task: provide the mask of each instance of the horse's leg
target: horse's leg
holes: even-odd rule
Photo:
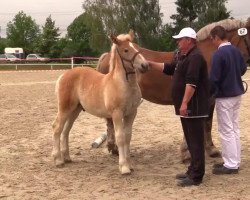
[[[210,157],[219,157],[221,155],[220,152],[215,146],[212,140],[212,136],[211,131],[212,133],[212,127],[213,115],[215,104],[215,99],[210,98],[210,104],[209,117],[206,119],[205,124],[205,131],[204,135],[205,141],[205,147],[206,151]]]
[[[210,101],[210,105],[209,116],[205,121],[205,128],[204,137],[205,149],[209,156],[212,157],[218,157],[221,155],[220,152],[215,146],[212,140],[212,133],[211,135],[212,129],[213,113],[214,111],[215,103],[214,99],[211,98]],[[190,161],[190,155],[186,142],[184,137],[181,146],[181,159],[183,163]]]
[[[123,174],[127,174],[131,173],[129,165],[126,159],[126,155],[125,148],[126,138],[124,128],[123,118],[123,114],[122,112],[117,110],[118,111],[113,112],[112,117],[114,125],[115,133],[116,145],[117,143],[119,154],[119,169],[122,175]]]
[[[137,111],[135,111],[135,112],[124,118],[125,137],[125,156],[129,166],[130,170],[132,170],[133,169],[130,158],[130,143],[132,135],[132,129],[133,123],[137,113]]]
[[[80,111],[81,113],[82,107],[80,106],[78,106],[70,115],[67,120],[65,124],[64,128],[62,132],[61,143],[62,144],[61,151],[62,158],[66,164],[67,163],[72,162],[72,161],[69,154],[69,133],[72,127],[75,120],[79,115]]]
[[[59,112],[58,113],[56,117],[55,121],[54,121],[52,126],[54,134],[53,135],[53,148],[52,155],[54,158],[55,163],[57,167],[60,167],[64,165],[64,159],[62,157],[60,149],[60,137],[62,132],[64,128],[65,123],[67,119],[67,115],[63,113]]]
[[[108,118],[106,119],[107,131],[107,145],[108,151],[112,153],[114,155],[118,155],[118,150],[117,146],[115,142],[115,135],[113,122],[112,118]]]
[[[184,136],[180,147],[181,156],[181,160],[183,163],[190,162],[191,158],[191,157],[186,141]]]

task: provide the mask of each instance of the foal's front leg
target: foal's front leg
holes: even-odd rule
[[[126,152],[127,151],[125,145],[126,147],[126,139],[124,127],[123,117],[123,113],[120,111],[115,111],[112,115],[112,117],[114,125],[116,142],[118,147],[119,155],[119,169],[122,175],[123,174],[129,174],[131,173],[130,166],[127,159]]]
[[[116,146],[115,139],[115,134],[113,122],[112,118],[108,118],[106,119],[107,131],[107,145],[108,151],[112,153],[114,155],[116,155],[120,154],[118,152],[117,144]]]
[[[137,109],[136,111],[125,117],[124,116],[124,121],[125,137],[125,156],[129,166],[130,170],[133,170],[132,164],[130,158],[130,144],[132,136],[132,129],[133,123],[137,113]]]

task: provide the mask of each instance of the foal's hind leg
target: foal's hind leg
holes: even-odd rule
[[[60,149],[60,137],[62,132],[64,128],[65,123],[67,119],[67,116],[65,114],[58,112],[58,113],[55,120],[52,125],[54,134],[53,135],[53,148],[52,155],[54,158],[55,163],[57,167],[59,167],[63,166],[64,162],[64,158],[63,160]]]
[[[80,111],[81,113],[82,107],[80,106],[78,106],[70,115],[67,120],[65,124],[64,128],[62,132],[61,143],[62,145],[61,150],[61,154],[62,158],[66,164],[68,162],[72,162],[72,161],[69,154],[69,133],[72,127],[75,120],[79,115]]]

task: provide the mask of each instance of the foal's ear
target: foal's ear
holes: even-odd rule
[[[119,44],[119,40],[117,38],[114,34],[110,34],[110,36],[109,37],[112,42],[118,45]]]
[[[131,38],[131,41],[133,41],[134,37],[134,31],[131,29],[130,28],[129,34]]]

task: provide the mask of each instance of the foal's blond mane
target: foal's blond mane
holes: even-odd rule
[[[246,24],[247,23],[240,20],[234,19],[227,19],[212,23],[200,29],[197,33],[197,40],[200,41],[204,40],[209,37],[210,32],[215,26],[219,25],[224,27],[227,31],[231,31],[240,28],[245,27]]]
[[[109,62],[110,64],[109,71],[112,71],[114,69],[115,65],[115,59],[117,44],[113,43],[112,48],[111,46],[111,51],[110,62]],[[120,42],[128,41],[132,42],[132,40],[131,35],[127,34],[121,34],[117,36],[117,38],[119,41]]]

